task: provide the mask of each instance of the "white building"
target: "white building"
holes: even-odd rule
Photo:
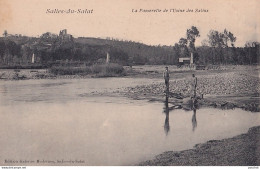
[[[185,57],[179,58],[179,63],[181,63],[186,64],[184,63],[188,64],[193,65],[194,61],[193,63],[193,54],[192,52],[190,57]]]

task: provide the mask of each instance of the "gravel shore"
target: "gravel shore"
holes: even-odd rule
[[[230,109],[233,108],[242,108],[249,111],[258,112],[260,111],[259,103],[260,83],[259,77],[253,75],[249,72],[243,71],[245,72],[222,72],[209,74],[197,75],[198,82],[197,91],[198,96],[202,96],[203,93],[203,99],[199,101],[200,105],[209,107]],[[113,92],[121,95],[135,99],[146,99],[152,101],[164,101],[165,94],[164,92],[165,88],[165,84],[163,83],[156,83],[148,85],[138,85],[140,86],[126,88],[122,90],[115,91]],[[192,92],[191,90],[191,78],[187,76],[183,78],[175,79],[170,80],[170,97],[169,102],[173,103],[177,101],[176,96],[181,97],[179,98],[190,98]],[[185,99],[184,100],[181,102],[185,102]]]
[[[254,127],[249,129],[248,133],[244,134],[231,138],[220,140],[212,140],[202,144],[195,145],[193,149],[177,152],[172,151],[164,152],[163,154],[157,155],[154,159],[140,163],[139,165],[144,166],[166,166],[164,165],[171,166],[260,166],[260,126]]]
[[[241,95],[255,94],[260,92],[259,78],[245,74],[233,72],[229,73],[222,73],[211,75],[201,75],[197,77],[198,81],[197,92],[198,94],[211,95],[228,95],[232,94]],[[157,83],[159,84],[143,85],[137,86],[133,88],[126,88],[125,93],[135,94],[139,93],[139,95],[162,96],[165,89],[164,83]],[[182,79],[176,79],[170,80],[170,92],[175,93],[179,93],[185,96],[189,96],[191,92],[190,90],[191,78],[188,78]]]

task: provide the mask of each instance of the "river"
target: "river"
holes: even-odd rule
[[[185,111],[180,109],[165,111],[166,107],[164,103],[157,102],[153,103],[142,100],[134,100],[123,97],[95,96],[91,94],[94,92],[101,92],[112,91],[123,87],[127,87],[145,84],[157,83],[161,79],[129,78],[100,78],[98,79],[58,79],[52,80],[48,79],[15,81],[1,81],[0,86],[0,145],[1,149],[0,156],[0,165],[16,165],[21,164],[20,160],[32,162],[25,163],[25,165],[133,165],[145,160],[151,159],[156,155],[168,151],[178,151],[192,148],[196,144],[205,142],[209,140],[229,138],[247,132],[250,127],[260,125],[260,114],[244,111],[240,109],[229,110],[209,109],[200,109],[195,111]]]

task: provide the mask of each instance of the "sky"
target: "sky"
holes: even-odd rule
[[[207,39],[207,34],[211,29],[219,31],[223,31],[225,28],[237,37],[236,46],[243,46],[248,41],[260,41],[260,17],[259,13],[260,5],[260,0],[165,0],[85,0],[18,0],[0,0],[0,30],[1,34],[6,30],[11,34],[20,34],[30,36],[37,36],[46,32],[50,32],[58,34],[60,30],[65,29],[75,37],[83,36],[84,37],[99,37],[103,38],[110,37],[126,40],[130,40],[143,43],[150,45],[173,45],[178,42],[180,38],[186,36],[186,30],[192,26],[196,26],[200,32],[200,36],[196,41],[196,46],[200,46],[202,40]],[[52,10],[56,9],[63,10],[93,10],[93,13],[47,13],[47,9]],[[185,10],[190,9],[194,10],[199,9],[208,10],[208,12],[170,12],[170,9],[181,9]],[[140,9],[151,10],[161,9],[161,12],[131,12],[135,10],[139,11]],[[163,12],[166,8],[169,12]]]

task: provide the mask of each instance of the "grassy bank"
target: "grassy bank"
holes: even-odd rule
[[[207,166],[260,166],[260,140],[259,142],[260,134],[260,126],[254,127],[249,129],[248,133],[244,134],[231,138],[220,140],[212,140],[202,144],[195,145],[193,149],[178,152],[170,151],[164,153],[156,156],[154,159],[140,163],[139,165],[146,166]]]
[[[35,64],[30,64],[32,65],[10,65],[12,66],[2,65],[1,64],[0,69],[45,69],[48,67],[46,65],[42,65],[38,64],[39,65]]]
[[[69,66],[65,65],[61,66],[52,66],[51,68],[47,69],[0,69],[0,79],[7,80],[17,80],[36,79],[48,79],[65,78],[70,79],[77,78],[81,78],[102,77],[118,77],[125,76],[126,74],[125,70],[122,65],[111,63],[109,64],[98,64],[90,66]]]
[[[54,74],[55,75],[82,75],[82,76],[86,75],[90,75],[90,74],[94,75],[98,77],[106,77],[121,76],[125,75],[125,72],[123,66],[113,63],[109,63],[111,64],[96,64],[91,66],[77,67],[76,67],[56,66],[49,69],[50,73]]]

